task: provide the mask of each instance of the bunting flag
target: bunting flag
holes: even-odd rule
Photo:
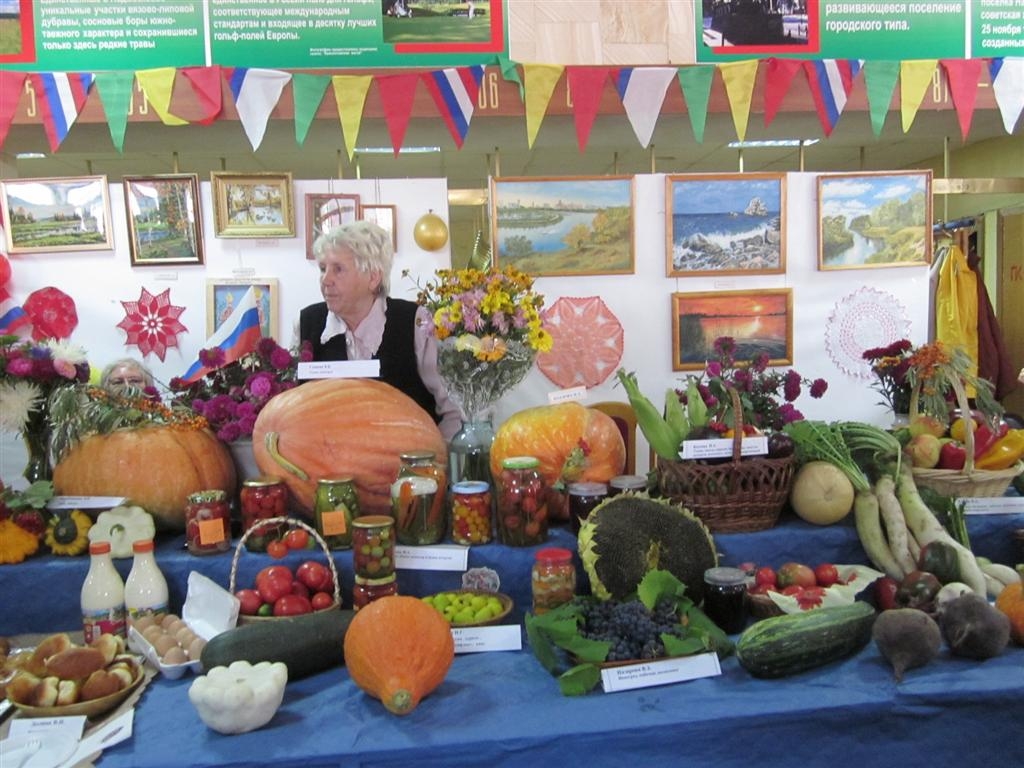
[[[254,151],[258,150],[262,142],[270,115],[277,104],[284,88],[291,79],[291,74],[283,71],[267,69],[237,67],[225,71],[229,86],[233,96],[240,121]]]
[[[135,76],[132,71],[110,71],[97,73],[95,83],[105,112],[112,141],[118,152],[123,152],[127,123],[128,113],[131,106],[132,92]]]
[[[560,65],[548,65],[524,64],[526,121],[528,144],[528,148],[532,148],[554,89],[563,71],[564,67]]]
[[[740,141],[744,140],[748,122],[753,89],[757,73],[758,61],[755,59],[746,61],[723,62],[717,65],[722,76],[729,101],[737,137]]]
[[[296,143],[301,147],[304,143],[309,129],[322,101],[327,87],[331,81],[330,75],[313,75],[301,73],[294,73],[292,78],[295,132]]]
[[[27,75],[26,73],[6,71],[0,71],[0,111],[0,148],[2,148],[22,94]]]
[[[373,80],[372,76],[367,75],[344,76],[335,74],[331,79],[337,109],[349,160],[351,162],[357,142],[367,92]]]
[[[714,65],[696,65],[679,68],[678,78],[684,97],[692,129],[697,142],[702,144],[703,140],[711,88],[715,70]]]
[[[177,71],[175,67],[163,67],[136,71],[135,76],[148,101],[157,113],[164,125],[174,126],[188,125],[188,121],[170,113],[170,103]]]
[[[221,116],[223,104],[221,82],[221,67],[217,65],[206,67],[194,67],[182,68],[180,72],[190,84],[199,102],[202,111],[202,115],[193,121],[203,125],[209,125]]]
[[[994,58],[990,63],[990,75],[992,82],[993,92],[1003,120],[1004,128],[1008,134],[1012,134],[1015,126],[1024,108],[1024,58],[1016,57]]]
[[[867,61],[864,66],[864,79],[873,130],[876,138],[880,135],[892,101],[892,97],[899,75],[899,63],[894,61]]]
[[[18,329],[31,323],[31,320],[23,308],[12,299],[5,297],[0,302],[0,334],[4,335],[11,334],[15,334]]]
[[[484,71],[483,64],[465,67],[449,68],[423,73],[422,78],[433,98],[443,119],[457,146],[461,148],[468,132]]]
[[[957,114],[962,136],[962,141],[966,141],[969,132],[975,107],[979,80],[984,61],[980,59],[943,59],[940,63],[945,73]]]
[[[496,62],[500,69],[503,79],[507,82],[514,82],[518,87],[521,100],[525,102],[525,87],[519,75],[517,63],[502,55],[496,56]]]
[[[648,147],[670,83],[676,78],[678,71],[676,67],[645,67],[643,68],[621,68],[615,73],[614,78],[617,90],[631,125],[638,140],[643,147]]]
[[[37,102],[47,138],[52,152],[57,151],[84,106],[93,81],[93,75],[86,73],[58,73],[32,73],[29,76],[37,94]]]
[[[864,63],[860,60],[825,59],[803,62],[812,96],[825,136],[830,136],[838,122],[853,86],[853,81]]]
[[[391,76],[378,76],[376,80],[395,157],[398,157],[403,144],[406,130],[411,116],[416,87],[419,79],[419,75],[411,73]]]
[[[801,61],[792,59],[780,59],[772,57],[768,59],[765,81],[764,112],[764,123],[765,127],[769,126],[776,116],[783,100],[790,88],[793,78],[801,68]]]
[[[903,133],[908,133],[916,116],[917,112],[932,81],[933,74],[937,65],[937,59],[924,60],[900,61],[900,101]]]
[[[605,67],[574,67],[567,67],[566,73],[574,114],[574,121],[579,151],[584,152],[589,139],[589,135],[599,109],[603,90],[610,70]]]
[[[217,349],[223,353],[223,358],[217,361],[217,365],[208,365],[203,361],[209,357],[201,351],[197,359],[181,377],[185,383],[189,384],[197,381],[211,371],[235,361],[255,349],[261,337],[260,322],[254,287],[250,287],[225,321],[207,340],[203,347],[203,351]]]

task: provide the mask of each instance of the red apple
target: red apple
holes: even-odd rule
[[[817,586],[817,581],[813,570],[809,566],[802,564],[793,562],[789,562],[782,565],[777,571],[777,585],[784,590],[787,586],[796,585],[804,588]]]

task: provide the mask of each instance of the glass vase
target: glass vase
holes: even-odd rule
[[[467,421],[463,422],[462,428],[454,435],[449,443],[449,483],[468,481],[482,481],[494,486],[490,470],[490,451],[495,435],[490,415],[474,414]]]
[[[52,480],[52,469],[49,450],[51,427],[46,409],[31,410],[22,432],[28,455],[28,460],[23,475],[30,484],[40,480]]]

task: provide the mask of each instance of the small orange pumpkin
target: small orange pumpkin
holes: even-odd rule
[[[1022,581],[1007,585],[996,598],[995,607],[1003,613],[1010,619],[1011,637],[1016,644],[1024,646],[1024,575]],[[1024,566],[1018,566],[1019,573]]]
[[[361,609],[354,615],[344,638],[344,659],[352,680],[361,690],[380,700],[387,710],[398,715],[406,715],[442,683],[454,659],[454,643],[450,626],[441,613],[432,606],[415,597],[394,595],[377,599]]]

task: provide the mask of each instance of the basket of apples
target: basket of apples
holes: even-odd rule
[[[885,574],[865,566],[822,563],[813,568],[803,563],[788,562],[775,569],[769,566],[758,567],[754,572],[754,581],[748,588],[747,602],[749,614],[756,619],[809,610],[821,607],[852,604],[859,593]]]
[[[244,533],[237,544],[231,566],[228,590],[240,600],[238,624],[251,623],[327,610],[338,610],[341,605],[340,580],[335,563],[326,542],[314,529],[301,521],[287,517],[276,517],[262,520]],[[326,557],[327,564],[307,559],[294,569],[283,563],[267,566],[258,572],[252,587],[238,589],[237,580],[239,562],[248,536],[255,531],[262,530],[269,524],[285,524],[290,528],[281,540],[284,546],[283,552],[267,547],[272,557],[281,558],[293,550],[307,549],[311,541],[319,545]]]

